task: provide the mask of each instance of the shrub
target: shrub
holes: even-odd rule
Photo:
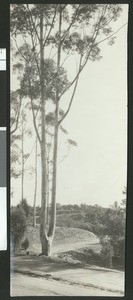
[[[23,209],[26,215],[26,217],[28,217],[30,212],[30,208],[28,204],[26,199],[23,199],[21,203],[16,206],[19,207],[21,206]]]
[[[22,249],[27,250],[29,246],[29,241],[27,237],[21,244]]]
[[[89,231],[91,231],[92,233],[93,229],[93,225],[92,224],[88,222],[89,223],[85,222],[87,223],[80,222],[79,224],[79,221],[76,225],[77,228],[83,229]]]
[[[12,242],[14,250],[17,248],[25,232],[27,224],[26,219],[26,215],[22,207],[20,206],[19,206],[15,208],[11,211],[11,230]]]
[[[103,266],[108,268],[112,268],[112,257],[114,256],[114,252],[113,247],[111,244],[111,242],[107,239],[108,240],[102,239],[101,240],[101,245],[102,247],[101,252],[101,256],[100,254],[103,264]]]
[[[113,262],[113,266],[117,268],[121,268],[123,269],[125,265],[125,238],[123,237],[121,238],[120,238],[113,240],[112,238],[111,242],[113,246],[114,252]]]

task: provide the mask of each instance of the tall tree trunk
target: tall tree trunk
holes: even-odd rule
[[[52,184],[52,195],[51,212],[51,216],[50,225],[49,229],[48,236],[52,238],[50,239],[53,240],[55,230],[56,222],[56,190],[57,172],[57,161],[58,143],[58,130],[59,126],[58,125],[59,107],[59,93],[58,88],[57,86],[56,93],[56,97],[55,116],[55,123],[54,134],[54,138],[53,157],[53,165]],[[57,78],[59,74],[61,55],[61,45],[60,41],[58,46],[57,63]],[[61,6],[60,4],[59,22],[59,41],[61,38],[61,29],[62,17]]]
[[[47,236],[46,228],[47,216],[47,179],[46,160],[46,135],[45,131],[46,127],[45,112],[45,100],[44,81],[44,54],[43,35],[43,11],[41,11],[40,18],[40,64],[41,76],[40,80],[41,96],[41,138],[42,136],[41,144],[41,180],[42,178],[41,187],[41,207],[40,226],[40,237],[42,249],[42,254],[46,255],[47,257],[49,254],[49,242]]]
[[[22,170],[21,183],[21,201],[23,204],[24,194],[24,131],[23,116],[23,106],[22,108],[22,122],[21,126],[22,132],[21,147],[22,149],[21,148],[22,154],[21,159],[22,163],[21,161],[22,166]]]
[[[47,163],[47,224],[49,224],[49,158],[48,156]]]
[[[35,155],[35,184],[34,199],[33,214],[33,226],[36,227],[36,202],[37,188],[37,137],[36,135],[36,140]]]

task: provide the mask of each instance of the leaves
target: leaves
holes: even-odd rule
[[[63,117],[65,113],[63,109],[59,109],[59,116],[62,117]]]
[[[77,26],[83,24],[81,25],[85,24],[83,25],[89,25],[91,20],[93,17],[95,13],[98,9],[98,6],[100,6],[96,4],[92,4],[86,5],[88,4],[82,4],[84,5],[80,4],[79,6],[76,4],[72,5],[73,9],[73,12],[72,19],[75,19],[75,15],[76,17],[76,21],[75,23]]]
[[[28,27],[28,22],[29,14],[26,8],[26,7],[27,6],[22,4],[18,5],[15,4],[11,6],[11,20],[10,27],[11,33],[15,35],[16,37],[16,35],[21,33],[26,34]]]
[[[111,37],[108,41],[108,45],[112,46],[113,45],[114,45],[116,37]]]
[[[18,72],[22,72],[24,68],[23,64],[19,62],[20,63],[17,63],[13,65],[13,69],[14,73]]]
[[[67,139],[67,142],[70,144],[68,145],[75,146],[77,147],[77,143],[73,140],[71,139]]]
[[[54,113],[51,112],[46,115],[46,120],[47,124],[50,124],[51,126],[55,126],[54,125],[55,116]]]

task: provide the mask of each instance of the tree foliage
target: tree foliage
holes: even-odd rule
[[[54,235],[56,220],[56,187],[58,159],[58,145],[59,127],[66,135],[67,133],[62,126],[62,123],[67,116],[71,108],[74,99],[80,76],[86,65],[89,61],[96,61],[102,58],[100,44],[107,40],[111,45],[114,41],[112,39],[113,30],[112,25],[119,17],[122,10],[122,5],[114,4],[41,4],[13,4],[11,7],[11,36],[13,43],[16,48],[15,54],[16,64],[15,68],[19,73],[18,79],[20,84],[21,95],[25,100],[32,113],[34,129],[40,145],[41,161],[41,201],[42,205],[41,212],[41,218],[40,235],[42,247],[42,252],[48,255],[48,249],[51,245]],[[77,57],[77,66],[75,74],[71,79],[67,62],[69,58]],[[48,232],[47,231],[47,212],[49,193],[51,197],[51,217]],[[64,112],[62,105],[63,96],[69,91],[66,109]],[[49,185],[49,162],[52,162],[51,185]],[[77,146],[77,143],[71,139],[67,139],[68,146]]]

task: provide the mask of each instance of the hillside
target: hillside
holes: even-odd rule
[[[55,231],[55,235],[52,248],[53,250],[53,254],[59,252],[64,252],[80,248],[87,246],[91,248],[93,244],[97,244],[99,243],[99,239],[91,232],[81,229],[75,228],[57,227]],[[40,240],[39,233],[39,227],[38,225],[35,229],[33,226],[28,226],[27,230],[25,234],[24,239],[27,237],[29,241],[29,251],[37,254],[41,252]]]
[[[123,269],[125,260],[125,220],[126,212],[125,208],[117,206],[117,208],[103,208],[99,206],[77,205],[62,205],[57,204],[57,210],[56,229],[51,251],[51,255],[63,257],[63,259],[71,258],[83,262],[83,261],[102,266],[113,266],[113,268]],[[33,221],[33,209],[25,203],[23,209],[28,217],[27,218],[28,227],[23,239],[23,242],[27,237],[29,244],[29,254],[41,254],[41,248],[39,232],[40,216],[40,207],[36,207],[36,217],[37,227],[34,229],[32,225]],[[17,207],[11,207],[11,221],[12,219],[13,211],[17,210]],[[14,222],[11,223],[12,233],[16,228]],[[50,217],[50,207],[48,216]],[[18,215],[16,215],[18,221],[19,220]],[[50,220],[48,217],[48,224]],[[20,242],[21,245],[22,240]]]

